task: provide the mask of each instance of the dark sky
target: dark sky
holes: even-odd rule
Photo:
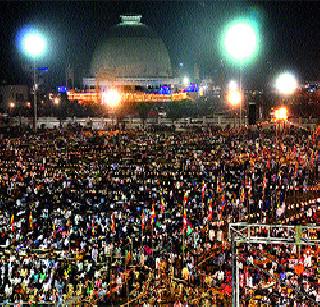
[[[221,72],[220,62],[221,56],[218,51],[217,40],[222,27],[229,19],[240,14],[248,14],[256,16],[260,22],[263,41],[262,51],[256,62],[246,69],[244,77],[248,85],[259,86],[267,84],[273,74],[283,69],[291,69],[296,71],[302,79],[319,79],[320,63],[320,2],[246,1],[234,2],[228,1],[132,1],[78,2],[74,1],[64,2],[49,1],[45,2],[0,2],[1,47],[0,51],[1,67],[0,80],[23,83],[28,79],[28,75],[24,72],[27,61],[16,50],[15,37],[18,30],[26,24],[37,25],[47,31],[50,42],[50,51],[48,56],[38,64],[49,66],[48,76],[52,85],[64,84],[64,70],[67,63],[71,63],[75,67],[76,79],[81,80],[88,70],[94,49],[109,27],[120,22],[119,14],[131,12],[143,14],[142,22],[155,29],[166,44],[174,66],[183,61],[191,73],[195,61],[199,64],[202,77],[209,74],[216,76]],[[226,66],[227,74],[232,75],[232,67]]]

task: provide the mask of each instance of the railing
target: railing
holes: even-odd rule
[[[229,223],[229,238],[231,242],[232,274],[232,306],[236,307],[240,306],[239,260],[236,249],[237,244],[277,244],[286,245],[290,244],[305,245],[320,245],[320,226],[307,225],[301,226],[271,225],[255,224],[251,224],[244,222],[240,222],[238,223]]]
[[[316,245],[320,244],[320,239],[318,233],[320,233],[320,226],[309,225],[305,226],[297,226],[275,225],[250,224],[242,222],[238,223],[230,223],[229,228],[229,237],[233,231],[235,234],[234,238],[236,242],[240,243],[261,244],[281,244],[285,243],[287,244],[310,245]]]
[[[50,128],[56,127],[60,125],[60,122],[62,126],[77,124],[84,126],[92,125],[92,129],[103,129],[105,125],[111,125],[115,124],[116,120],[114,117],[94,117],[76,118],[78,117],[70,118],[70,117],[60,121],[58,118],[54,117],[38,117],[38,126],[44,125],[45,127]],[[234,119],[231,117],[220,116],[218,117],[205,117],[197,118],[197,120],[190,121],[188,118],[180,118],[174,122],[175,125],[181,127],[190,127],[210,125],[223,126],[229,125],[233,126]],[[159,117],[155,118],[147,118],[144,123],[147,125],[153,125],[155,124],[172,126],[172,119],[165,117]],[[143,122],[142,118],[136,117],[125,117],[121,122],[125,122],[128,127],[137,125],[142,126]],[[24,117],[21,124],[30,126],[33,122],[28,118]],[[19,126],[20,123],[18,118],[13,118],[14,120],[12,123],[13,126]]]

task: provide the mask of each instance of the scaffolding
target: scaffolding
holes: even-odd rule
[[[303,226],[299,225],[295,226],[281,225],[250,224],[245,222],[241,222],[237,223],[229,223],[229,238],[231,242],[232,275],[232,306],[236,307],[240,306],[239,264],[239,259],[236,248],[238,244],[279,244],[316,245],[320,245],[320,239],[319,235],[320,231],[320,227],[312,224]]]

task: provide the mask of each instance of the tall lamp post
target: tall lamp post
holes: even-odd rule
[[[62,104],[61,97],[55,97],[53,101],[54,103],[58,108],[59,105],[59,126],[61,130],[62,127]]]
[[[242,98],[241,95],[241,93],[235,81],[231,80],[229,84],[229,87],[227,96],[227,100],[230,104],[234,112],[234,128],[236,127],[236,123],[235,108],[239,105],[240,107]],[[239,126],[241,126],[241,120],[239,123]],[[241,107],[240,108],[241,110]]]
[[[278,95],[283,99],[287,99],[294,94],[298,86],[298,82],[296,77],[292,72],[286,71],[281,73],[280,73],[276,79],[275,83],[275,87]]]
[[[275,110],[275,119],[279,122],[283,122],[285,128],[285,123],[288,119],[288,109],[285,105],[287,101],[288,102],[290,98],[295,92],[298,86],[298,82],[296,77],[294,73],[287,71],[280,73],[277,77],[275,81],[275,86],[278,97],[280,101],[280,106],[279,108]]]
[[[10,124],[11,126],[13,121],[11,121],[13,118],[13,112],[15,108],[15,106],[16,106],[14,102],[9,102],[10,119]]]
[[[234,20],[227,25],[223,33],[222,38],[222,42],[223,55],[228,58],[231,62],[237,66],[239,70],[239,89],[241,97],[241,100],[239,104],[239,120],[241,126],[242,105],[244,96],[242,90],[242,76],[241,76],[243,67],[257,55],[259,47],[259,33],[258,28],[256,22],[248,18],[240,18],[235,20]]]
[[[43,33],[38,30],[32,29],[25,32],[21,39],[21,43],[22,49],[24,53],[27,57],[31,58],[33,63],[33,86],[34,106],[34,131],[37,132],[37,93],[38,85],[36,82],[36,60],[45,54],[47,47],[47,40]]]
[[[227,24],[221,36],[220,45],[222,55],[239,68],[239,92],[240,96],[239,111],[240,126],[242,122],[241,118],[243,98],[241,74],[243,67],[251,61],[257,56],[260,43],[259,31],[257,22],[251,18],[244,18],[243,17],[233,20]],[[232,306],[239,306],[239,300],[236,295],[236,286],[238,282],[236,269],[237,263],[236,257],[233,257],[232,261],[234,265],[232,271]]]
[[[113,114],[116,110],[115,109],[120,106],[122,97],[121,98],[121,93],[119,92],[115,89],[110,89],[107,91],[102,93],[102,103],[106,105],[108,109],[110,108]],[[112,119],[112,123],[113,125],[113,121]],[[116,123],[117,125],[117,120]]]

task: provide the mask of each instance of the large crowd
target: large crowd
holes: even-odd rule
[[[16,138],[5,132],[0,138],[0,303],[49,302],[58,304],[109,305],[117,303],[142,304],[172,303],[176,306],[230,304],[231,285],[231,250],[227,231],[229,223],[241,221],[253,223],[287,225],[319,225],[320,215],[319,175],[320,171],[319,137],[306,129],[288,126],[280,132],[272,125],[255,129],[221,130],[206,128],[201,132],[97,131],[82,128],[43,130],[36,134],[26,133]],[[261,245],[243,245],[238,248],[240,263],[240,296],[242,302],[265,302],[273,305],[301,303],[313,306],[320,303],[319,245]],[[320,232],[314,234],[320,241]]]

